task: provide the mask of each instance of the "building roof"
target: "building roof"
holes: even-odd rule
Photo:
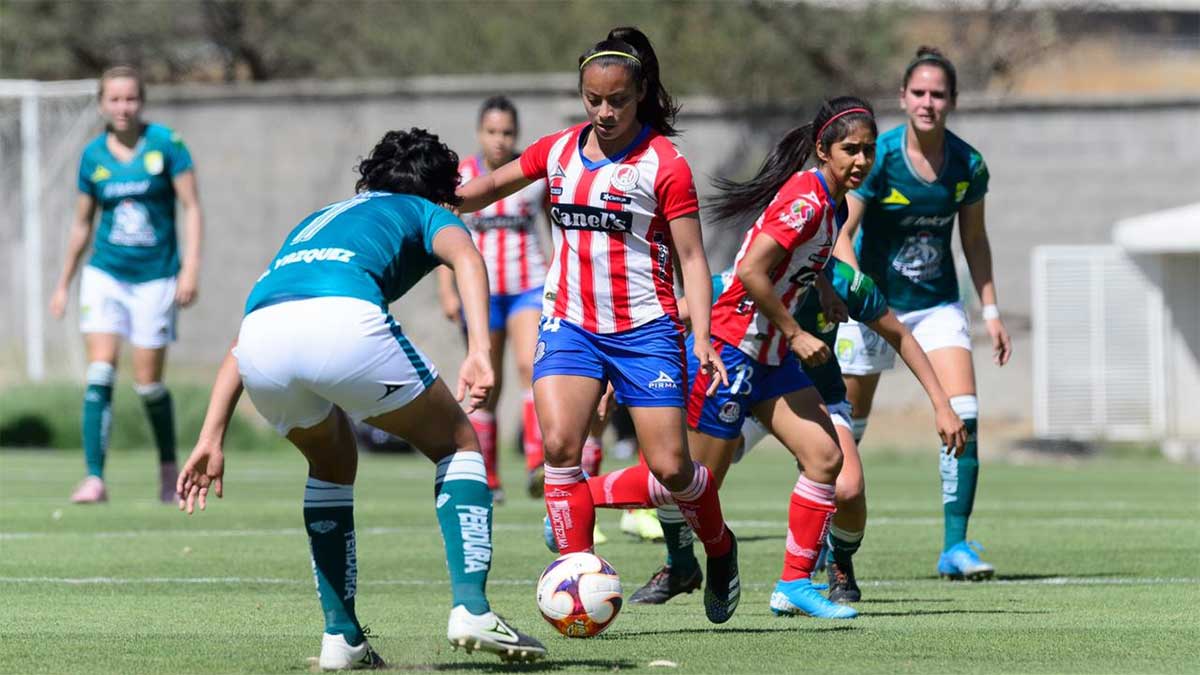
[[[1125,219],[1117,222],[1113,230],[1113,242],[1130,253],[1200,253],[1200,202],[1188,205]]]

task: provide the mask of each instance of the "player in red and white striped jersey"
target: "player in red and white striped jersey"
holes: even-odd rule
[[[634,28],[617,28],[579,58],[580,91],[588,121],[538,140],[518,160],[462,186],[463,212],[472,212],[536,181],[547,180],[555,251],[545,285],[542,328],[534,358],[534,394],[545,443],[547,511],[557,549],[564,553],[591,549],[595,507],[580,467],[581,451],[592,413],[610,382],[618,401],[626,405],[636,425],[650,473],[683,508],[708,553],[707,617],[716,624],[730,619],[740,597],[735,539],[724,523],[716,490],[707,468],[690,460],[683,432],[683,393],[687,385],[683,338],[674,296],[674,261],[678,258],[697,336],[694,355],[705,378],[725,381],[724,366],[709,341],[711,282],[703,250],[696,193],[688,163],[670,141],[676,107],[661,84],[657,58],[647,38]]]
[[[505,342],[510,338],[523,391],[523,443],[534,496],[541,496],[542,441],[536,418],[531,389],[533,356],[537,336],[545,269],[545,261],[536,226],[537,215],[546,209],[545,182],[538,181],[463,218],[487,266],[490,295],[489,321],[491,360],[498,379],[502,372]],[[461,159],[459,170],[461,184],[499,168],[517,156],[514,150],[518,133],[518,112],[512,102],[504,96],[495,96],[483,101],[476,130],[481,152]],[[470,419],[480,441],[490,487],[497,501],[504,499],[497,467],[497,423],[495,412],[501,383],[497,378],[496,393],[488,404],[472,413]],[[453,274],[443,266],[438,275],[440,300],[446,318],[461,324],[461,301],[454,286]]]

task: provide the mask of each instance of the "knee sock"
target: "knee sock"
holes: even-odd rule
[[[868,424],[868,419],[870,418],[864,417],[861,418],[853,417],[851,419],[851,428],[852,434],[855,440],[856,444],[860,444]]]
[[[842,529],[831,523],[829,529],[829,535],[828,539],[831,549],[830,554],[835,563],[844,566],[850,563],[852,557],[859,549],[864,535],[863,531],[852,532]]]
[[[477,615],[491,611],[486,595],[486,584],[492,558],[492,496],[489,488],[483,459],[479,452],[459,451],[444,458],[437,463],[434,491],[436,512],[443,538],[452,591],[452,607],[462,605],[471,613]]]
[[[795,485],[790,503],[788,529],[783,570],[780,580],[791,581],[810,577],[827,531],[829,521],[835,509],[835,485],[815,483],[801,474]]]
[[[589,435],[585,441],[582,451],[582,458],[581,467],[584,473],[590,476],[596,476],[600,474],[600,469],[603,451],[602,450],[601,439],[595,436]]]
[[[545,492],[544,496],[547,512],[558,549],[560,554],[591,551],[593,547],[593,531],[595,519],[594,505],[588,483],[584,480],[581,466],[565,467],[545,466]]]
[[[87,387],[84,396],[82,414],[82,438],[88,475],[102,478],[111,424],[111,407],[113,386],[115,374],[113,365],[105,362],[91,362],[87,369]]]
[[[667,553],[666,564],[676,573],[689,573],[699,566],[693,547],[693,532],[677,506],[671,505],[664,505],[657,508],[657,516],[663,529]]]
[[[491,412],[484,410],[476,410],[468,416],[471,424],[478,438],[486,473],[487,484],[490,489],[496,489],[501,486],[497,466],[497,425],[495,415]]]
[[[174,463],[176,459],[176,440],[172,397],[168,389],[160,382],[143,385],[135,385],[135,390],[143,402],[152,430],[159,455],[160,464]]]
[[[708,557],[718,557],[726,555],[731,550],[732,542],[728,535],[722,513],[717,487],[708,468],[698,462],[693,462],[693,477],[689,485],[681,491],[672,491],[671,494],[681,513],[703,545]]]
[[[309,477],[305,489],[303,514],[309,541],[318,597],[325,617],[325,633],[342,635],[350,645],[360,644],[364,638],[355,613],[355,601],[357,577],[356,545],[353,515],[353,486],[337,484]]]
[[[979,463],[977,449],[977,428],[978,406],[976,395],[954,396],[949,400],[952,407],[964,423],[968,435],[963,455],[958,458],[946,454],[943,448],[940,454],[940,470],[942,481],[942,496],[944,516],[944,551],[965,540],[969,518],[972,512],[979,471]]]
[[[606,474],[587,478],[587,482],[594,506],[602,508],[645,508],[675,503],[673,497],[657,480],[650,472],[648,466],[643,462]]]
[[[531,472],[544,463],[544,454],[543,441],[537,417],[531,388],[524,391],[523,406],[523,448],[527,471]]]

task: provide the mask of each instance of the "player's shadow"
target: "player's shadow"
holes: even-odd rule
[[[548,659],[530,663],[474,662],[460,662],[410,666],[389,666],[387,670],[419,672],[434,671],[467,671],[487,673],[496,672],[546,672],[590,670],[599,671],[610,671],[639,668],[645,664],[623,659],[556,659],[549,657]]]
[[[1053,612],[1048,610],[984,609],[944,609],[925,610],[916,609],[916,610],[888,612],[863,611],[860,616],[864,617],[900,617],[923,616],[952,615],[970,615],[974,614],[985,615],[991,615],[1012,614],[1025,615],[1048,614]]]
[[[956,600],[949,598],[869,598],[858,601],[854,604],[895,604],[918,603],[950,603]]]
[[[793,624],[776,628],[705,628],[683,629],[653,630],[644,630],[626,633],[611,633],[604,636],[603,640],[614,640],[637,639],[655,635],[688,635],[692,636],[707,635],[752,634],[797,633],[797,625]],[[843,625],[833,626],[801,626],[799,631],[807,633],[852,631],[857,629],[853,626]]]
[[[737,540],[739,544],[762,541],[782,540],[786,537],[782,534],[776,535],[767,535],[738,535]]]
[[[1074,573],[1069,575],[1055,574],[999,574],[994,577],[993,581],[1042,581],[1062,578],[1067,576],[1080,579],[1118,577],[1124,576],[1128,573],[1114,572],[1097,572],[1093,573],[1079,574]],[[972,582],[959,580],[966,585],[977,583],[985,586],[989,581]],[[921,578],[925,580],[937,580],[941,578],[936,574]]]

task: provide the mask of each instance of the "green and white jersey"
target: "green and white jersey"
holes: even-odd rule
[[[106,272],[120,281],[138,283],[175,276],[180,268],[175,222],[176,195],[172,179],[194,168],[191,157],[179,135],[163,125],[146,124],[130,161],[119,162],[107,148],[107,131],[91,141],[82,152],[78,176],[78,189],[96,201],[101,213],[94,241],[94,251],[88,264]]]
[[[933,182],[924,181],[912,168],[906,154],[906,126],[902,125],[883,133],[877,140],[875,165],[862,186],[851,192],[866,204],[856,250],[862,270],[876,281],[891,306],[901,312],[924,309],[959,300],[959,291],[951,246],[954,224],[960,207],[979,201],[987,192],[989,173],[981,154],[950,131],[945,132],[945,154],[940,173]]]
[[[466,228],[460,219],[448,210],[417,196],[384,192],[362,192],[347,200],[328,205],[305,218],[288,236],[284,244],[255,284],[244,306],[247,314],[263,306],[294,299],[337,296],[363,299],[379,306],[386,312],[388,305],[403,295],[442,261],[433,254],[433,239],[444,227]]]

